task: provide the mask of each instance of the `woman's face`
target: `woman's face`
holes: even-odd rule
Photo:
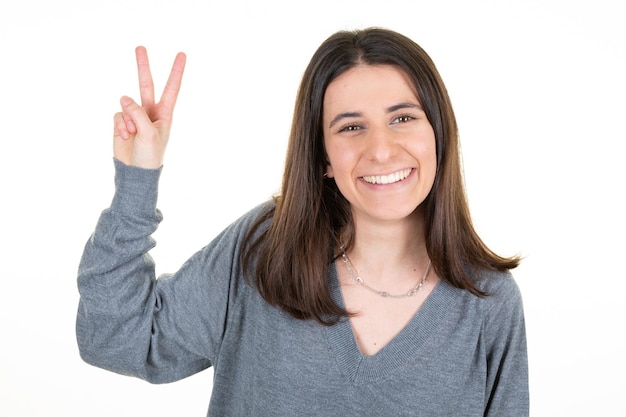
[[[329,162],[326,175],[335,180],[340,192],[349,202],[356,221],[389,221],[407,219],[424,200],[432,188],[436,171],[436,148],[434,131],[424,112],[408,77],[402,70],[394,66],[384,65],[379,66],[359,65],[338,76],[327,88],[324,99],[323,124],[324,140]]]

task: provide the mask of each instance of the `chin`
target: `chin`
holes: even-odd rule
[[[369,217],[382,221],[398,221],[414,219],[422,216],[422,212],[419,206],[409,206],[400,208],[396,206],[392,207],[386,207],[382,206],[375,208],[377,209],[368,212]]]

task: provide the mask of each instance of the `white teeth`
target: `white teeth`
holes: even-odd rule
[[[367,182],[371,184],[389,184],[403,180],[411,173],[412,169],[408,168],[388,175],[363,176],[363,179]]]

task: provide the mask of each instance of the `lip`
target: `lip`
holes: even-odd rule
[[[367,186],[379,188],[382,187],[387,188],[402,185],[416,173],[416,169],[413,167],[396,170],[385,174],[363,175],[357,179]]]

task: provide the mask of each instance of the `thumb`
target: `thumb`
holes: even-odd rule
[[[129,131],[136,129],[134,133],[130,135],[131,140],[125,141],[119,138],[115,143],[115,151],[123,158],[129,161],[127,164],[144,168],[158,168],[162,166],[166,142],[161,140],[160,133],[158,129],[151,120],[145,109],[129,97],[123,96],[120,100],[124,122],[128,128],[132,123],[132,126]],[[117,158],[124,162],[122,158]]]
[[[120,102],[124,116],[130,131],[134,130],[133,127],[136,129],[137,133],[145,135],[150,133],[154,128],[153,124],[145,110],[131,98],[127,96],[123,96],[120,100]]]

